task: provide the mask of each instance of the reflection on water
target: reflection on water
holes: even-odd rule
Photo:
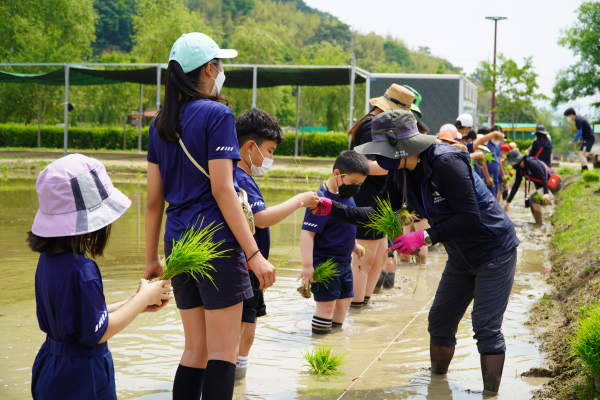
[[[322,338],[313,338],[310,332],[310,322],[314,309],[313,301],[298,296],[296,278],[300,269],[299,236],[303,214],[300,210],[272,229],[272,262],[292,251],[293,260],[279,270],[277,284],[265,292],[268,316],[259,319],[256,340],[250,356],[250,364],[246,379],[237,383],[235,393],[237,398],[262,399],[336,399],[431,298],[437,286],[446,257],[444,252],[433,252],[422,270],[412,264],[400,264],[396,279],[397,287],[374,296],[369,306],[358,312],[350,311],[343,330],[330,336],[336,351],[350,351],[344,377],[338,380],[317,379],[307,373],[301,354],[303,348],[321,342]],[[37,209],[35,181],[30,179],[8,179],[0,182],[0,263],[3,294],[0,300],[0,399],[20,399],[28,397],[31,378],[31,367],[36,353],[44,339],[36,320],[33,282],[37,257],[26,247],[25,238]],[[472,334],[469,308],[459,327],[456,355],[447,377],[431,376],[427,371],[429,361],[426,311],[422,314],[367,372],[344,397],[348,399],[426,399],[433,400],[482,398],[479,359]],[[142,315],[109,343],[115,362],[118,396],[123,399],[141,398],[148,400],[170,399],[173,377],[184,346],[183,330],[176,307],[171,303],[162,313]],[[537,345],[523,323],[531,303],[543,293],[544,253],[539,243],[529,246],[525,242],[519,249],[519,261],[515,283],[503,325],[508,349],[500,399],[524,399],[546,380],[520,378],[521,373],[543,362]],[[134,291],[144,268],[144,240],[145,184],[116,183],[133,202],[132,208],[113,226],[113,235],[105,257],[99,261],[108,303],[121,301]],[[264,193],[268,205],[277,204],[295,194],[293,189],[267,189]],[[525,223],[530,217],[522,207],[515,209],[513,218],[517,221],[519,236],[531,234],[533,228]],[[543,229],[533,232],[541,239],[549,233]],[[413,297],[413,289],[420,272],[419,285]]]

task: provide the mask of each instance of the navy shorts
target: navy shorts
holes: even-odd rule
[[[581,142],[582,143],[580,148],[580,152],[581,151],[591,152],[593,146],[595,142],[595,138],[590,138],[588,139],[582,139]]]
[[[353,284],[353,276],[350,262],[342,262],[336,261],[337,263],[336,269],[339,275],[332,278],[332,279],[326,286],[322,283],[311,283],[311,290],[314,296],[314,300],[320,302],[327,302],[339,299],[351,298],[354,297]]]
[[[385,235],[381,233],[379,233],[369,228],[367,228],[363,226],[358,226],[357,225],[356,230],[357,228],[356,239],[361,240],[377,240],[381,239],[385,237]]]
[[[469,304],[474,301],[471,318],[479,353],[484,354],[503,354],[506,350],[505,340],[501,330],[504,313],[507,307],[509,297],[513,284],[517,260],[517,252],[516,248],[480,266],[471,268],[459,267],[448,260],[442,275],[428,319],[429,323],[430,343],[435,346],[455,346],[457,328]]]
[[[223,258],[217,258],[210,264],[217,270],[210,273],[214,283],[207,279],[198,278],[200,283],[187,274],[181,274],[174,277],[172,283],[177,309],[191,309],[203,306],[207,310],[216,310],[233,306],[253,296],[253,292],[246,264],[246,256],[238,243],[223,243],[215,251],[226,251]],[[170,256],[173,246],[172,242],[165,242],[165,257]]]
[[[264,301],[264,295],[262,289],[260,289],[260,282],[252,270],[248,270],[253,291],[253,297],[246,299],[243,303],[242,322],[249,323],[255,323],[257,318],[267,315],[266,309],[266,305]]]

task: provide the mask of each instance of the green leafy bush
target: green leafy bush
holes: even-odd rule
[[[304,155],[314,157],[337,157],[341,151],[348,150],[348,135],[341,133],[304,133]],[[278,146],[276,154],[286,156],[294,156],[295,132],[284,133],[285,142]],[[301,155],[301,133],[298,139],[298,154]]]
[[[596,309],[585,314],[588,316],[578,321],[578,329],[571,342],[575,355],[581,359],[587,366],[598,382],[600,379],[600,309]]]
[[[592,171],[587,170],[583,172],[582,176],[584,181],[587,182],[596,182],[600,181],[600,174],[596,173],[598,172]]]
[[[69,127],[69,132],[68,145],[70,149],[103,149],[114,150],[123,148],[123,129],[112,127],[89,128]],[[30,125],[8,124],[0,124],[0,147],[20,147],[37,148],[37,126]],[[56,126],[42,126],[40,131],[41,135],[41,147],[61,149],[64,147],[64,128]],[[128,149],[137,149],[138,143],[138,132],[137,128],[128,127],[126,131]],[[149,127],[142,128],[142,150],[147,150],[148,143]]]
[[[515,142],[517,145],[519,150],[523,152],[524,151],[531,146],[534,140],[516,140]]]

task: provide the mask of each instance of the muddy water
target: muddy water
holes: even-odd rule
[[[259,320],[256,340],[250,356],[250,365],[246,379],[237,383],[235,393],[238,399],[336,399],[433,296],[447,256],[442,252],[431,252],[427,264],[420,268],[412,264],[402,264],[398,267],[396,288],[385,290],[372,298],[371,305],[359,312],[350,311],[343,330],[330,336],[336,351],[349,353],[340,380],[321,380],[307,374],[301,353],[304,347],[322,342],[323,338],[313,338],[310,332],[310,320],[314,310],[314,301],[301,298],[296,292],[296,278],[300,269],[299,236],[303,213],[297,212],[272,229],[272,246],[271,259],[275,261],[292,251],[293,261],[281,268],[276,285],[265,292],[268,315]],[[37,208],[33,179],[3,179],[0,183],[0,277],[3,295],[0,299],[0,399],[21,399],[29,397],[32,364],[36,353],[44,339],[36,321],[33,283],[37,257],[27,249],[24,239]],[[429,364],[427,324],[427,312],[423,313],[355,384],[343,399],[482,399],[479,359],[471,331],[470,308],[459,326],[456,356],[446,377],[432,377],[427,371]],[[119,399],[171,399],[172,380],[184,345],[182,325],[176,307],[171,304],[158,314],[144,314],[108,344],[114,355]],[[531,218],[517,199],[512,214],[520,237],[528,240],[520,246],[516,279],[503,326],[508,348],[506,364],[499,399],[528,399],[532,390],[544,383],[545,379],[521,378],[520,373],[543,363],[537,344],[523,323],[527,318],[524,314],[545,289],[543,279],[547,267],[544,249],[549,227],[535,229],[530,224]],[[134,201],[131,209],[113,227],[113,236],[105,256],[99,263],[103,276],[107,303],[126,299],[135,288],[143,270],[144,218],[145,188],[143,184],[117,183],[118,187]],[[294,195],[293,189],[264,189],[267,205],[274,205]]]

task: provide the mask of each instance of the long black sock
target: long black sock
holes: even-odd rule
[[[364,298],[363,305],[367,305],[368,304],[370,300],[370,296],[364,296]]]
[[[586,165],[587,166],[582,166],[582,171],[588,170],[588,166]]]
[[[173,386],[173,400],[199,400],[202,392],[203,384],[206,370],[202,368],[195,368],[184,366],[180,364],[177,369]]]
[[[205,383],[202,392],[202,400],[232,400],[235,381],[235,375],[236,365],[230,362],[219,360],[209,360],[207,364],[205,379]]]

